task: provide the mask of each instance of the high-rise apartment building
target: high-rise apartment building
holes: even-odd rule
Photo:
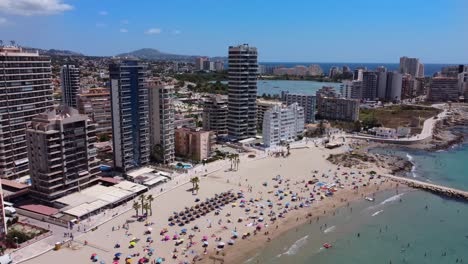
[[[340,72],[338,67],[334,66],[332,66],[329,70],[328,76],[330,77],[328,78],[333,78],[337,76]]]
[[[308,123],[314,123],[315,121],[316,98],[316,97],[312,95],[292,94],[287,91],[282,91],[281,94],[281,98],[284,103],[288,105],[290,105],[294,103],[296,103],[303,108],[305,117],[305,122]]]
[[[367,72],[363,72],[362,81],[362,87],[361,91],[362,93],[361,98],[367,100],[375,100],[377,96],[377,91],[378,77],[377,73],[370,71],[365,71]]]
[[[391,101],[395,101],[397,102],[401,100],[402,88],[402,74],[401,74],[397,72],[388,72],[387,75],[387,83],[386,94],[385,99]]]
[[[16,178],[28,175],[29,170],[28,163],[26,137],[25,133],[27,125],[32,119],[36,115],[51,107],[53,102],[53,90],[51,84],[51,65],[50,58],[45,56],[41,56],[37,53],[25,52],[20,48],[16,47],[8,47],[0,46],[0,178]]]
[[[386,97],[387,79],[387,72],[385,71],[379,71],[381,72],[377,72],[377,98],[381,99],[385,99]]]
[[[91,118],[91,119],[96,125],[96,135],[107,134],[112,134],[112,122],[111,111],[110,90],[107,88],[90,88],[92,89],[82,90],[81,93],[77,94],[76,100],[77,104],[77,108],[80,114],[84,114]]]
[[[228,108],[228,101],[227,96],[221,95],[211,95],[208,97],[203,99],[203,112],[202,116],[203,122],[203,129],[213,131],[217,137],[226,137],[228,134],[227,124]]]
[[[204,68],[204,62],[209,60],[208,59],[207,57],[197,57],[195,60],[195,69],[199,71],[203,70]]]
[[[401,96],[401,99],[409,99],[415,97],[416,81],[413,76],[409,75],[410,74],[406,74],[402,76]]]
[[[51,202],[56,199],[90,186],[97,182],[99,171],[99,165],[96,150],[94,145],[97,141],[95,131],[95,125],[89,120],[88,116],[79,114],[77,110],[66,106],[59,109],[53,109],[34,117],[26,132],[31,180],[32,180],[32,192],[35,197],[45,202]]]
[[[429,92],[428,101],[438,101],[442,102],[453,101],[458,101],[459,95],[458,78],[442,77],[435,77],[432,81]]]
[[[351,99],[337,98],[317,97],[318,114],[319,118],[324,119],[332,120],[355,121],[359,120],[359,100]]]
[[[229,47],[229,59],[228,82],[228,118],[227,122],[228,130],[228,136],[234,140],[240,140],[256,136],[257,126],[257,111],[256,107],[258,67],[257,58],[257,48],[251,47],[247,44]]]
[[[257,99],[257,127],[260,131],[263,127],[263,121],[265,112],[269,110],[275,106],[281,106],[282,104],[281,102],[277,101],[265,100],[261,99]]]
[[[218,61],[220,60],[214,62],[214,67],[215,71],[219,72],[224,71],[224,62],[222,61]]]
[[[282,142],[285,142],[293,140],[303,133],[305,124],[304,109],[297,103],[293,103],[292,105],[286,106],[275,105],[265,113],[263,121],[263,127],[262,131],[264,144],[267,147],[273,147],[278,145]]]
[[[358,81],[356,80],[352,81],[348,81],[346,80],[345,82],[344,80],[340,86],[342,98],[343,97],[347,99],[361,99],[362,81]]]
[[[175,112],[173,98],[174,100],[174,86],[161,83],[150,82],[149,87],[149,102],[150,132],[150,147],[152,154],[159,163],[168,164],[174,162],[174,124]]]
[[[147,78],[147,65],[134,60],[129,60],[111,64],[109,68],[111,87],[113,142],[114,160],[114,167],[123,172],[127,172],[132,169],[149,164],[150,148],[149,136],[150,132]]]
[[[80,88],[80,69],[74,65],[66,64],[61,67],[60,74],[61,81],[62,101],[63,104],[70,107],[77,108],[76,96],[79,92]]]
[[[424,67],[420,62],[418,58],[410,58],[405,56],[400,58],[400,63],[399,70],[401,74],[409,74],[416,78],[417,77],[424,77]]]

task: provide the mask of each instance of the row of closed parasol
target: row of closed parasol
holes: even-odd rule
[[[188,224],[196,219],[224,206],[236,200],[240,197],[230,192],[226,192],[198,204],[190,208],[186,207],[185,210],[178,212],[174,212],[173,216],[168,217],[169,225],[173,226],[174,225],[183,226],[186,224]]]

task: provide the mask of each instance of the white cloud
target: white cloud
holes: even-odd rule
[[[181,34],[181,31],[179,30],[175,30],[172,32],[174,35],[178,35]]]
[[[121,28],[120,31],[122,33],[128,33],[128,29],[124,28]]]
[[[129,20],[125,19],[126,20],[121,20],[121,24],[126,24],[124,25],[129,24]]]
[[[151,28],[147,30],[146,29],[145,34],[151,35],[158,34],[162,33],[161,32],[161,29],[157,28]]]
[[[100,10],[99,15],[103,16],[107,16],[108,14],[108,12],[106,11],[101,11]]]
[[[9,14],[26,16],[43,15],[51,15],[60,13],[71,10],[74,8],[72,5],[66,4],[61,0],[0,0],[0,12]]]
[[[2,26],[8,24],[8,20],[6,18],[0,17],[0,26]]]

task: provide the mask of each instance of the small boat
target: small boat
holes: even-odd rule
[[[374,201],[374,198],[370,197],[365,197],[365,200],[372,202]]]
[[[325,249],[328,249],[332,247],[332,245],[328,243],[324,243],[323,246]]]

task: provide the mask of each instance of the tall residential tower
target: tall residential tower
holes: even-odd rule
[[[150,98],[149,103],[150,109],[149,113],[150,119],[150,141],[151,151],[155,160],[160,163],[167,164],[174,162],[174,115],[175,113],[173,100],[174,94],[174,86],[156,82],[151,82],[149,86],[149,96]]]
[[[0,46],[0,178],[16,178],[28,175],[29,170],[28,165],[26,138],[25,132],[27,124],[31,121],[34,116],[44,111],[48,108],[52,106],[53,98],[52,100],[53,90],[51,84],[51,63],[49,57],[41,56],[37,53],[24,52],[21,48]]]
[[[229,47],[228,91],[228,117],[227,121],[228,131],[228,136],[234,140],[241,140],[247,138],[256,136],[257,116],[256,102],[257,92],[257,76],[258,72],[257,51],[256,47],[251,47],[247,44]]]
[[[79,191],[96,183],[99,172],[99,162],[98,164],[96,149],[94,145],[97,141],[95,131],[95,124],[91,122],[88,116],[79,114],[78,110],[65,106],[59,109],[53,109],[38,115],[33,119],[26,131],[30,171],[32,182],[32,192],[35,197],[45,202],[50,202],[53,200],[74,192]]]
[[[109,68],[111,87],[111,105],[113,136],[114,164],[115,168],[123,172],[127,172],[132,169],[148,164],[150,152],[149,133],[149,122],[148,91],[147,82],[147,64],[142,64],[135,60],[129,60],[111,64]]]
[[[76,97],[80,88],[80,72],[79,68],[73,65],[68,64],[61,67],[60,75],[61,81],[62,99],[62,103],[67,106],[74,107],[72,108],[77,108],[77,104]]]

